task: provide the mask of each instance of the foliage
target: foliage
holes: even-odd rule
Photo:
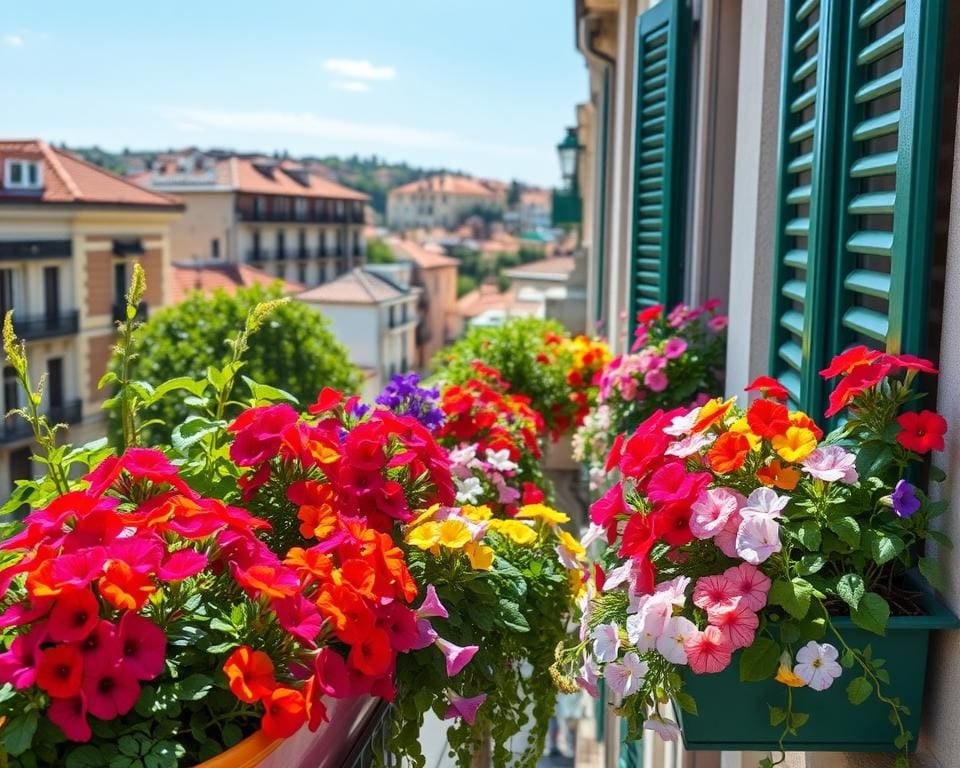
[[[949,545],[944,535],[931,530],[931,521],[946,510],[911,483],[917,466],[931,450],[943,450],[946,421],[934,412],[904,408],[923,397],[912,391],[918,373],[936,373],[930,362],[910,355],[894,356],[856,346],[835,359],[822,376],[841,379],[831,395],[828,417],[847,409],[847,420],[827,437],[807,414],[787,409],[788,391],[774,379],[762,376],[747,389],[764,395],[743,410],[730,401],[708,400],[701,406],[657,411],[613,447],[607,466],[618,466],[622,477],[591,509],[595,537],[605,535],[616,544],[600,561],[606,579],[586,615],[579,642],[567,652],[560,675],[581,677],[589,688],[601,667],[608,685],[622,696],[633,734],[645,726],[664,734],[676,729],[658,710],[667,696],[688,712],[696,705],[683,690],[683,674],[711,674],[727,668],[739,650],[741,680],[775,679],[785,685],[786,707],[771,707],[771,725],[782,726],[781,741],[797,732],[810,715],[792,711],[792,688],[806,686],[821,692],[855,668],[858,676],[846,686],[850,703],[857,706],[873,694],[889,707],[904,765],[914,735],[903,726],[904,707],[891,690],[896,683],[868,647],[851,647],[833,619],[846,614],[858,628],[883,636],[891,616],[916,614],[916,596],[905,577],[914,568],[936,584],[936,562],[921,555],[926,538]],[[629,598],[611,602],[611,589]],[[591,641],[591,655],[580,665]]]
[[[458,275],[457,280],[457,297],[459,298],[476,289],[478,285],[477,281],[474,277],[467,275]]]
[[[143,352],[129,361],[129,379],[144,381],[156,388],[161,382],[182,377],[201,379],[210,366],[222,367],[232,358],[232,352],[226,342],[234,328],[241,327],[252,309],[261,303],[281,300],[282,294],[278,285],[267,289],[257,286],[238,290],[233,297],[220,290],[210,297],[196,292],[179,304],[156,311],[136,333],[135,343]],[[250,335],[245,356],[245,374],[256,381],[282,382],[284,390],[301,402],[309,402],[325,385],[353,392],[359,387],[359,376],[344,347],[332,336],[322,315],[302,302],[286,301],[274,306],[269,319]],[[148,419],[157,421],[150,425],[146,436],[152,440],[168,441],[173,426],[184,421],[189,405],[181,399],[162,398],[152,402],[146,412]],[[119,375],[122,356],[115,354],[110,365],[111,372]],[[226,397],[231,400],[244,386],[237,379]],[[113,416],[109,427],[114,442],[121,427]],[[236,406],[229,406],[224,415],[236,414]]]
[[[396,261],[396,257],[392,249],[381,238],[373,238],[367,241],[367,262],[374,264],[382,264],[393,263]]]

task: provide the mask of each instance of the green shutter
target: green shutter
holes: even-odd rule
[[[774,276],[773,322],[770,369],[789,391],[793,404],[815,414],[822,413],[823,389],[818,374],[827,355],[827,312],[833,205],[833,171],[835,160],[835,134],[840,121],[838,106],[841,15],[840,3],[811,0],[787,0],[785,10],[781,96]]]
[[[599,325],[605,318],[607,287],[605,283],[607,196],[607,181],[609,124],[610,104],[612,96],[611,81],[611,66],[605,66],[603,72],[602,88],[600,97],[599,136],[595,161],[596,188],[594,197],[596,210],[594,218],[594,252],[593,256],[596,266],[596,304],[594,321]]]
[[[670,306],[681,299],[683,283],[683,234],[686,223],[685,217],[688,94],[690,65],[690,10],[685,0],[663,0],[637,18],[634,153],[634,196],[630,275],[630,329],[632,333],[637,312],[646,307],[660,303]]]
[[[619,753],[618,768],[641,768],[643,761],[643,741],[627,741],[627,721],[621,718],[621,741]]]
[[[846,4],[844,118],[839,205],[840,220],[835,248],[837,256],[831,347],[834,354],[857,342],[891,351],[925,354],[927,327],[927,292],[933,221],[941,91],[941,60],[943,47],[944,5],[940,0],[857,0]]]

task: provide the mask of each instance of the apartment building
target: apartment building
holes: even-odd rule
[[[935,0],[575,0],[576,43],[589,69],[589,92],[576,110],[589,324],[601,323],[617,351],[625,349],[637,310],[654,304],[722,297],[730,314],[726,394],[743,398],[743,387],[757,375],[772,373],[787,387],[794,405],[821,414],[826,393],[818,372],[832,355],[855,343],[933,358],[941,371],[932,401],[950,422],[948,450],[934,459],[949,471],[947,483],[931,492],[951,502],[943,528],[956,539],[960,489],[956,458],[960,453],[960,177],[957,116],[960,57],[960,5]],[[960,716],[960,634],[941,631],[932,647],[916,765],[956,766],[959,746],[955,724]],[[653,768],[753,768],[762,754],[739,752],[691,752],[653,738],[622,745],[618,718],[602,709],[605,765]],[[893,755],[798,751],[787,756],[787,768],[890,768]],[[960,613],[960,554],[943,550],[946,601]]]
[[[174,194],[185,203],[184,215],[170,229],[174,263],[185,265],[244,264],[281,279],[314,287],[365,263],[366,249],[364,234],[366,195],[335,183],[290,160],[222,154],[209,155],[194,151],[161,158],[153,168],[131,177],[147,189]]]
[[[491,187],[489,182],[485,183],[471,178],[449,174],[438,174],[389,190],[387,198],[387,224],[392,230],[425,229],[439,228],[450,229],[460,224],[471,213],[481,210],[502,210],[505,198],[505,190]]]
[[[0,140],[0,313],[13,309],[16,333],[27,342],[27,355],[33,376],[48,375],[41,407],[53,421],[70,425],[69,439],[78,444],[103,435],[104,423],[100,406],[106,395],[96,387],[107,366],[115,340],[114,320],[124,312],[124,297],[134,263],[141,263],[148,279],[143,311],[168,303],[170,272],[170,228],[183,212],[183,205],[169,196],[147,190],[38,140],[18,141]],[[8,493],[15,480],[32,476],[30,429],[18,415],[0,421],[0,494]],[[3,413],[25,403],[11,368],[3,369]]]

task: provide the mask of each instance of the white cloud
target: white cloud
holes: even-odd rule
[[[367,83],[360,81],[334,81],[331,85],[331,87],[337,90],[358,93],[370,91],[370,87]]]
[[[350,59],[327,59],[324,63],[324,68],[328,71],[346,78],[354,80],[390,80],[395,77],[396,71],[394,67],[385,65],[377,66],[368,60]]]
[[[7,45],[13,47],[22,47],[25,41],[23,36],[18,34],[11,34],[3,37],[3,42]]]

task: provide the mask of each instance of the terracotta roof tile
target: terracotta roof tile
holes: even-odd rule
[[[365,304],[372,305],[400,298],[410,293],[381,276],[357,267],[352,270],[331,281],[301,293],[297,298],[303,301],[315,303],[351,304]]]
[[[220,162],[229,162],[234,187],[237,191],[258,194],[276,194],[311,197],[334,198],[366,201],[370,198],[365,194],[336,183],[289,162],[280,165],[269,163],[262,163],[248,158],[232,157]]]
[[[465,195],[490,198],[495,197],[494,192],[483,184],[471,178],[449,174],[438,174],[415,181],[390,190],[388,194],[435,193],[444,193],[454,195]]]
[[[396,238],[390,238],[385,241],[391,248],[397,257],[403,259],[408,259],[423,269],[428,269],[449,266],[459,266],[459,260],[446,255],[441,247],[420,244],[414,241]]]
[[[515,291],[511,289],[501,293],[495,285],[485,284],[476,289],[463,295],[457,302],[457,315],[468,318],[473,318],[490,311],[502,311],[508,314],[523,315],[535,314],[541,305],[537,302],[523,301],[518,300]]]
[[[193,265],[173,264],[171,300],[175,304],[183,300],[191,293],[198,290],[208,294],[221,289],[232,295],[240,288],[255,285],[269,286],[279,281],[282,285],[282,292],[287,295],[294,295],[303,290],[304,286],[298,283],[281,280],[258,269],[246,265],[228,264],[198,267]]]

